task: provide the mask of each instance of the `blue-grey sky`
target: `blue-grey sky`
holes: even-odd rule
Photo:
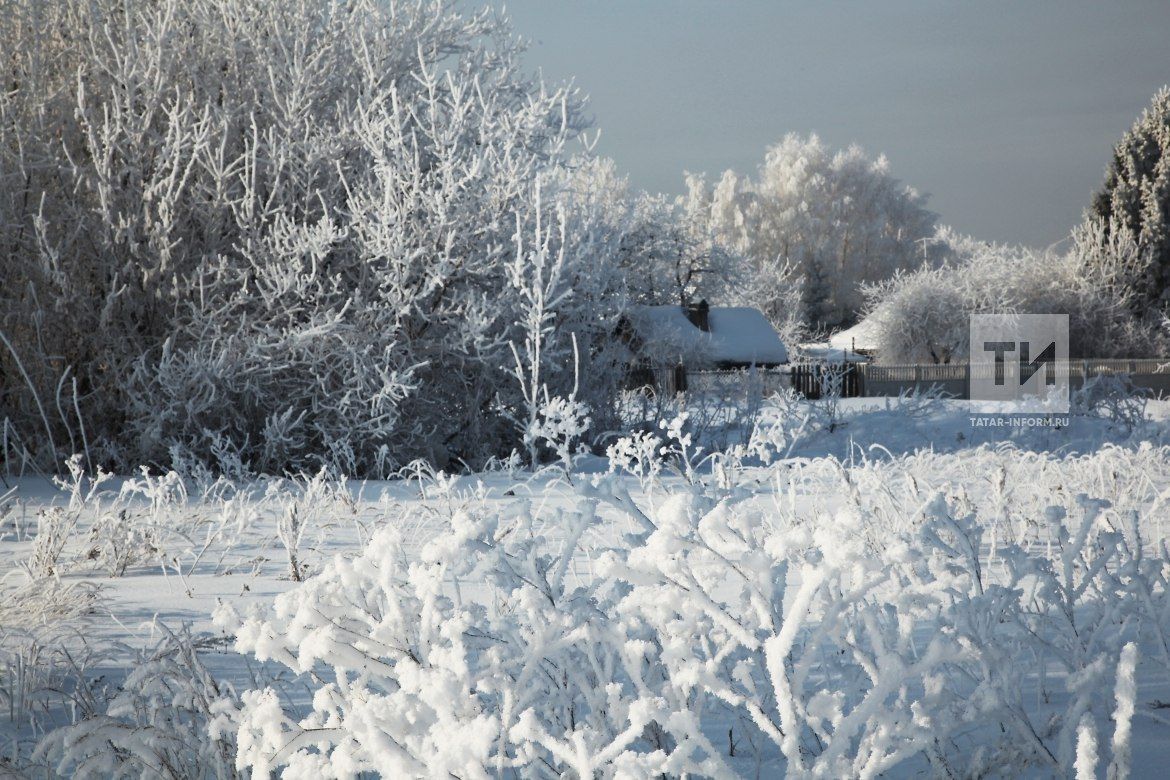
[[[719,175],[725,168],[753,172],[768,145],[789,131],[816,132],[831,145],[861,144],[869,153],[886,153],[895,175],[927,194],[943,222],[983,239],[1045,245],[1066,236],[1100,182],[1113,145],[1160,86],[1170,81],[1170,0],[804,0],[797,2],[666,0],[512,0],[506,5],[517,32],[532,40],[529,61],[551,80],[573,79],[590,97],[591,112],[602,131],[598,152],[612,157],[637,187],[669,193],[682,192],[682,170]]]

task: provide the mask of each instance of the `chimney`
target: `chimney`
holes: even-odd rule
[[[706,332],[710,332],[709,317],[709,303],[704,299],[697,304],[687,304],[684,308],[684,312],[687,318],[691,323],[702,331]]]

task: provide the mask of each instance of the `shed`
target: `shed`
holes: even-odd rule
[[[865,356],[873,356],[877,350],[877,322],[873,314],[850,327],[833,335],[829,339],[830,346],[837,349]]]
[[[754,367],[769,368],[789,363],[788,350],[762,312],[752,307],[710,307],[704,302],[687,307],[671,305],[633,307],[626,314],[624,330],[629,334],[628,340],[636,357],[634,369],[644,381],[646,370],[672,369],[674,373],[672,384],[675,390],[685,388],[685,371],[690,370],[734,369]]]

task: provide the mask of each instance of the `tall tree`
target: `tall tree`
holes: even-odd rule
[[[1115,147],[1102,189],[1094,197],[1086,220],[1098,225],[1103,238],[1107,240],[1120,231],[1126,231],[1132,235],[1145,255],[1145,273],[1137,277],[1134,303],[1141,311],[1151,308],[1164,310],[1170,302],[1170,88],[1163,87],[1154,97],[1150,105]]]
[[[770,148],[754,179],[727,171],[707,198],[706,214],[720,239],[747,255],[757,276],[773,265],[794,265],[806,281],[805,301],[816,304],[802,314],[807,324],[815,329],[852,324],[863,306],[862,285],[888,279],[895,271],[938,260],[945,248],[932,242],[937,229],[937,216],[925,208],[927,198],[892,176],[886,157],[870,158],[857,145],[835,152],[814,135],[805,138],[792,133]]]

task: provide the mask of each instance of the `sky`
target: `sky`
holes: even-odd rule
[[[1170,82],[1170,0],[828,0],[795,2],[667,0],[513,0],[505,6],[517,32],[532,42],[527,61],[550,81],[572,80],[590,99],[590,111],[601,134],[596,151],[613,159],[635,186],[654,192],[682,193],[684,170],[716,177],[726,169],[753,173],[768,147],[788,132],[815,133],[834,147],[857,143],[871,154],[885,153],[896,176],[925,194],[943,223],[982,239],[1044,247],[1067,236],[1102,180],[1112,147],[1162,85]]]

